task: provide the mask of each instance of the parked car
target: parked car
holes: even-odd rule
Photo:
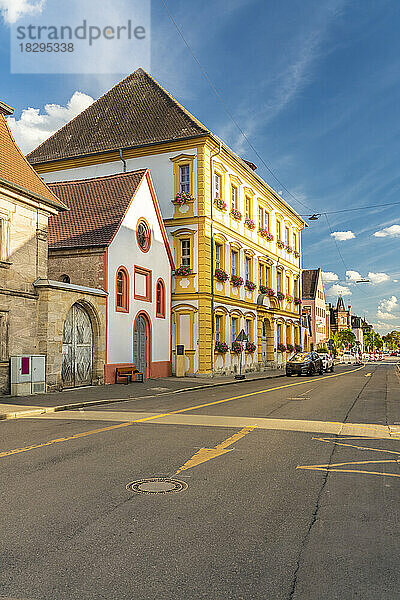
[[[291,376],[292,374],[303,375],[301,374],[309,375],[313,375],[316,373],[323,374],[323,364],[322,360],[316,352],[302,352],[294,355],[286,364],[286,375]]]
[[[394,352],[394,351],[390,353],[390,356],[397,356],[397,352]]]
[[[356,359],[355,360],[355,356],[349,351],[345,351],[343,352],[342,361],[345,363],[350,364],[354,364]]]
[[[318,354],[322,360],[324,371],[329,371],[333,372],[334,368],[333,359],[328,353],[322,352],[318,352]]]

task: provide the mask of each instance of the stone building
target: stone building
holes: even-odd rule
[[[338,301],[336,307],[330,304],[329,303],[330,321],[330,327],[332,333],[338,332],[344,330],[351,329],[351,305],[348,305],[348,309],[346,309],[342,296],[338,296]]]
[[[70,311],[80,311],[88,317],[93,352],[90,356],[90,367],[85,380],[89,383],[103,381],[104,344],[105,292],[51,281],[48,277],[48,219],[61,211],[65,211],[66,207],[51,191],[29,164],[15,143],[6,122],[6,116],[13,114],[13,109],[0,101],[0,348],[0,394],[10,393],[9,360],[11,356],[46,355],[46,382],[49,389],[62,386],[62,361],[68,345],[64,335],[64,324]]]

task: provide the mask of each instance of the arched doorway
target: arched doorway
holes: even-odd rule
[[[86,310],[78,304],[74,304],[69,311],[64,324],[63,333],[62,356],[62,379],[64,387],[73,387],[87,385],[92,383],[93,359],[93,332],[91,320]]]
[[[139,314],[135,320],[134,329],[134,364],[137,370],[144,373],[144,377],[147,377],[149,369],[147,369],[151,359],[150,352],[150,333],[147,319],[144,314]]]

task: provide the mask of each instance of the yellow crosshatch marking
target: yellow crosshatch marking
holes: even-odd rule
[[[332,443],[339,446],[349,447],[364,451],[369,451],[393,454],[397,455],[399,458],[395,459],[362,461],[355,461],[327,464],[305,465],[297,466],[296,469],[311,470],[316,470],[328,472],[356,473],[361,474],[368,474],[389,477],[400,477],[400,474],[388,473],[358,469],[348,468],[350,469],[340,468],[336,468],[354,465],[381,464],[388,463],[400,464],[400,453],[395,451],[385,449],[381,449],[340,442],[339,439],[350,439],[347,437],[345,438],[313,438],[311,439],[327,443]],[[360,439],[359,437],[352,439]]]
[[[23,447],[0,452],[0,458],[2,458],[36,449],[93,435],[131,426],[137,423],[153,421],[160,418],[182,413],[245,398],[259,395],[263,393],[269,393],[278,390],[305,384],[306,383],[311,384],[323,380],[343,376],[363,369],[363,366],[345,372],[313,379],[313,381],[306,381],[295,383],[287,384],[275,387],[248,393],[220,400],[201,404],[177,410],[136,419],[131,421],[125,422],[110,426],[87,431],[75,434],[70,436],[53,439],[48,441]]]
[[[232,451],[234,448],[226,448],[228,447],[248,434],[256,428],[256,426],[248,426],[245,427],[235,434],[231,436],[213,448],[202,448],[190,459],[176,471],[175,475],[176,475],[183,471],[194,467],[207,461]]]

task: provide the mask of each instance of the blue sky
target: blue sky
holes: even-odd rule
[[[261,155],[283,183],[308,209],[283,194],[299,213],[331,211],[400,201],[400,174],[398,166],[400,151],[400,35],[400,2],[396,0],[279,0],[230,0],[196,1],[168,0],[169,9],[229,108]],[[320,268],[330,274],[325,287],[329,301],[336,301],[338,290],[343,289],[345,302],[351,303],[353,312],[367,317],[382,333],[400,326],[400,205],[363,211],[334,214],[328,216],[331,230],[339,233],[335,243],[325,218],[311,222],[303,237],[303,268]],[[4,11],[0,23],[0,99],[14,106],[16,139],[31,143],[39,133],[60,125],[75,112],[108,89],[125,75],[11,75],[9,63],[9,25],[5,22]],[[259,164],[258,172],[279,192],[282,188],[269,174],[242,138],[202,77],[190,54],[171,23],[160,0],[152,0],[152,75],[187,108],[242,156]],[[0,8],[18,4],[22,9],[38,0],[0,0]],[[371,278],[371,283],[355,284],[358,275]],[[29,107],[40,110],[25,114],[25,121],[19,121],[22,111]],[[129,14],[130,0],[121,0]],[[47,104],[59,105],[45,110]]]

